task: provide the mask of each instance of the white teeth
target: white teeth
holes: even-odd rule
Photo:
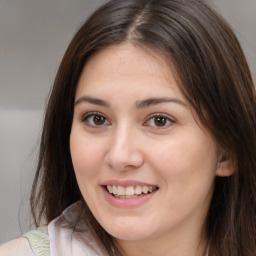
[[[125,195],[125,188],[121,186],[118,186],[117,189],[117,195],[121,196]]]
[[[111,193],[113,193],[113,187],[109,185],[107,186],[107,190]]]
[[[117,197],[124,198],[132,198],[141,195],[142,193],[145,194],[151,193],[157,189],[157,187],[153,186],[139,186],[141,185],[133,186],[129,186],[125,188],[126,187],[121,186],[117,186],[107,185],[106,187],[109,193],[110,193]]]
[[[128,187],[126,187],[125,191],[125,195],[129,195],[127,196],[131,195],[134,195],[134,187],[130,186]]]
[[[112,187],[112,192],[109,191],[110,193],[117,194],[117,187],[115,186]]]
[[[138,195],[140,195],[142,192],[142,186],[136,186],[135,190],[135,194]]]
[[[148,186],[143,186],[143,190],[142,188],[144,194],[148,193]]]

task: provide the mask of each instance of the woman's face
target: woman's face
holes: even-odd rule
[[[196,234],[200,235],[207,213],[212,195],[215,176],[220,172],[221,165],[218,161],[219,157],[217,146],[213,138],[200,126],[195,114],[184,97],[181,93],[171,70],[158,52],[158,57],[128,43],[109,47],[97,53],[89,59],[82,72],[78,85],[75,98],[74,115],[70,139],[70,146],[72,159],[77,180],[82,194],[92,213],[105,230],[120,241],[127,240],[144,240],[162,238],[175,238],[182,237],[187,239]]]

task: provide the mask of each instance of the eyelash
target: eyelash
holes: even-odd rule
[[[99,128],[103,126],[104,125],[106,125],[105,122],[107,121],[108,123],[106,124],[108,125],[111,123],[108,120],[102,113],[98,112],[90,112],[88,113],[82,117],[81,121],[85,123],[89,126],[95,128]],[[104,123],[103,124],[99,125],[98,125],[94,123],[95,124],[90,124],[89,122],[90,120],[88,119],[93,118],[97,118],[95,117],[99,117],[104,119]]]
[[[145,126],[149,126],[158,129],[163,129],[167,128],[172,125],[175,121],[167,115],[166,114],[158,113],[157,113],[149,115],[146,120],[143,124]],[[110,125],[111,123],[102,113],[98,112],[89,112],[81,118],[81,121],[85,123],[89,126],[95,128],[100,128],[105,125]],[[92,120],[93,123],[94,121],[94,124],[90,123],[90,118],[95,118],[97,117],[101,119],[102,120],[98,120],[105,122],[102,124],[95,124],[95,120]],[[163,125],[161,126],[156,125],[156,118],[158,118],[162,119],[163,123]],[[150,122],[154,122],[154,124],[150,124]],[[157,120],[160,121],[162,120]]]
[[[147,121],[143,123],[143,125],[148,126],[149,126],[159,129],[163,129],[167,128],[173,124],[174,122],[174,120],[167,115],[166,114],[158,113],[154,113],[156,114],[151,114],[147,119]],[[164,126],[157,126],[155,122],[156,120],[156,118],[161,118],[165,120],[164,124],[162,125]],[[154,125],[149,125],[147,124],[151,121],[154,122]],[[165,123],[167,122],[168,124]]]

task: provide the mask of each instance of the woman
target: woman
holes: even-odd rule
[[[47,107],[42,135],[38,166],[31,195],[31,206],[36,226],[47,225],[3,246],[0,252],[6,255],[17,255],[17,246],[21,255],[120,255],[236,256],[251,256],[256,254],[256,172],[256,117],[255,90],[247,63],[238,41],[227,23],[202,0],[112,0],[97,10],[78,31],[68,48],[59,68]]]

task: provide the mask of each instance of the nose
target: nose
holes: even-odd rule
[[[139,167],[143,164],[144,158],[143,160],[143,155],[140,148],[139,136],[136,136],[136,134],[131,127],[127,127],[123,126],[124,127],[117,128],[115,132],[112,134],[108,149],[105,156],[105,160],[108,165],[113,169],[117,171],[122,171],[130,169],[135,169]]]

